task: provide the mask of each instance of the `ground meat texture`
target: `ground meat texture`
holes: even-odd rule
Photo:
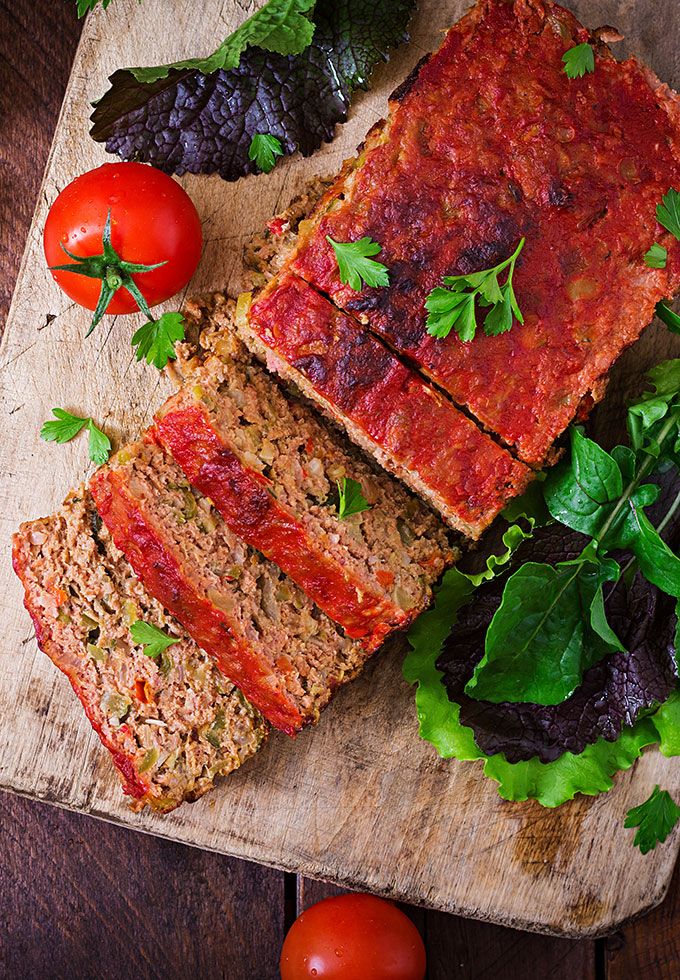
[[[540,465],[557,437],[582,406],[602,394],[601,379],[624,348],[636,340],[653,317],[656,302],[675,293],[680,285],[680,243],[655,220],[655,210],[667,189],[680,187],[680,104],[678,97],[633,58],[621,64],[566,11],[546,0],[486,0],[451,29],[443,45],[393,101],[387,123],[374,129],[356,159],[350,162],[300,230],[299,245],[286,266],[407,356],[531,465]],[[525,323],[493,338],[479,330],[473,341],[462,343],[454,331],[444,340],[427,335],[425,299],[444,277],[491,268],[512,254],[522,236],[527,238],[512,280]],[[326,236],[345,243],[368,235],[383,247],[378,259],[390,269],[390,286],[354,291],[340,282],[336,259]],[[595,72],[571,80],[563,71],[562,55],[569,47],[592,40],[595,45]],[[669,250],[666,269],[650,269],[643,257],[655,240]]]
[[[386,468],[431,502],[454,528],[475,539],[511,498],[524,490],[532,474],[416,373],[408,368],[365,328],[343,313],[298,277],[282,274],[257,295],[249,309],[244,299],[236,321],[239,335],[250,348],[266,360],[268,367],[294,382],[346,428],[350,438],[369,451]]]
[[[33,620],[40,647],[68,677],[90,721],[113,760],[134,810],[147,804],[160,812],[172,810],[184,800],[195,800],[210,789],[216,775],[230,773],[255,753],[266,736],[269,726],[174,619],[145,590],[99,518],[88,491],[83,487],[69,495],[60,510],[53,516],[24,524],[14,537],[13,562],[25,589],[25,605]],[[177,640],[157,659],[149,658],[130,636],[130,625],[138,619],[153,625]]]
[[[288,397],[235,339],[233,355],[211,360],[158,412],[152,434],[181,467],[192,485],[213,502],[233,532],[280,566],[348,634],[373,651],[393,629],[406,627],[431,598],[431,585],[455,558],[441,520],[395,480],[370,463],[333,428],[314,417],[309,408]],[[371,509],[338,519],[339,486],[344,478],[357,482]]]
[[[90,485],[97,508],[118,546],[147,588],[183,625],[197,643],[214,658],[223,674],[230,679],[273,725],[290,734],[318,719],[319,713],[339,684],[356,675],[370,653],[347,636],[275,565],[232,533],[211,501],[190,485],[180,467],[156,443],[140,442],[126,446],[92,477]]]

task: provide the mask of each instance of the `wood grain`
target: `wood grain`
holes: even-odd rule
[[[411,693],[400,679],[397,650],[386,656],[332,706],[316,732],[305,733],[294,745],[276,739],[249,768],[231,779],[208,800],[166,818],[131,815],[123,806],[108,762],[78,710],[65,683],[35,649],[15,581],[2,581],[7,640],[0,658],[0,785],[143,829],[415,901],[542,930],[578,933],[598,932],[662,898],[678,841],[642,860],[621,834],[621,817],[631,800],[639,802],[656,779],[676,788],[679,778],[672,765],[651,752],[604,799],[580,801],[550,814],[533,805],[504,805],[475,765],[440,761],[416,738]],[[135,29],[145,32],[144,20],[163,26],[172,14],[172,35],[160,29],[144,50],[149,62],[194,52],[203,32],[245,14],[226,3],[198,21],[179,3],[145,0],[144,17],[134,4],[114,6],[91,19],[78,54],[3,347],[3,416],[10,419],[9,438],[1,448],[3,540],[19,519],[48,511],[83,473],[84,448],[78,441],[53,453],[37,440],[37,431],[51,403],[96,412],[120,438],[139,429],[161,397],[166,384],[130,359],[129,337],[135,323],[115,321],[85,348],[82,342],[86,318],[58,293],[39,263],[39,234],[47,205],[70,176],[106,158],[87,138],[87,102],[102,91],[106,76],[116,65],[140,61],[132,43]],[[337,140],[310,161],[286,161],[271,174],[226,186],[215,179],[184,180],[202,212],[208,245],[193,288],[199,290],[238,282],[242,241],[313,171],[333,171],[383,109],[386,93],[426,49],[438,43],[438,31],[461,12],[463,3],[423,4],[410,47],[398,53],[391,67],[378,71],[372,93],[360,97],[351,119]],[[641,43],[642,54],[661,75],[673,82],[669,24],[679,16],[673,4],[655,29],[640,5],[583,1],[575,9],[587,22],[617,22]],[[618,372],[620,383],[662,355],[654,334]]]

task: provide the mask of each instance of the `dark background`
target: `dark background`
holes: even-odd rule
[[[39,803],[0,792],[0,978],[86,980],[214,980],[276,980],[282,939],[297,913],[339,888],[130,831]],[[5,322],[44,167],[82,24],[76,17],[75,0],[0,0],[0,331]],[[545,980],[676,980],[680,975],[680,874],[677,869],[666,901],[657,910],[606,939],[573,941],[544,937],[403,906],[421,931],[428,952],[428,980]]]

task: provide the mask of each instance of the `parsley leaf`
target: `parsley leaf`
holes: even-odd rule
[[[512,283],[515,264],[525,242],[523,237],[516,250],[509,258],[490,269],[468,274],[443,277],[444,284],[453,288],[435,287],[426,298],[425,307],[428,312],[426,323],[428,334],[438,338],[446,338],[454,327],[463,343],[474,339],[477,327],[475,306],[491,307],[484,320],[484,331],[487,335],[496,336],[511,329],[514,316],[520,323],[524,322],[516,299]],[[508,268],[508,278],[503,285],[499,285],[498,276]]]
[[[274,136],[267,134],[256,134],[253,137],[248,154],[250,160],[254,160],[262,172],[269,173],[273,168],[275,164],[275,157],[283,154],[280,140]]]
[[[654,243],[645,255],[644,257],[647,265],[652,268],[662,269],[666,267],[667,259],[667,251],[664,247],[657,243]]]
[[[662,203],[657,205],[656,214],[657,221],[672,234],[676,239],[680,240],[680,194],[671,188],[662,198]]]
[[[336,123],[346,121],[349,104],[357,88],[367,88],[374,66],[388,59],[391,47],[408,40],[407,26],[417,0],[317,0],[314,10],[311,43],[297,54],[281,54],[276,50],[264,50],[271,41],[250,39],[235,68],[221,68],[209,74],[194,67],[174,67],[160,69],[168,76],[152,82],[156,69],[120,69],[111,76],[109,89],[97,103],[91,118],[91,135],[97,142],[105,142],[107,151],[121,157],[148,162],[168,173],[218,173],[228,181],[257,171],[257,164],[248,157],[252,138],[265,128],[280,140],[285,155],[299,150],[306,157],[334,136]],[[298,6],[289,0],[275,8],[279,13]],[[269,4],[257,13],[261,17],[270,16],[275,9]]]
[[[594,52],[592,46],[586,42],[571,48],[566,51],[562,58],[564,66],[563,71],[569,78],[582,77],[587,73],[594,73]]]
[[[341,520],[351,515],[360,513],[370,509],[370,505],[363,495],[360,483],[352,479],[343,478],[342,484],[337,481],[339,495],[338,514],[338,518]]]
[[[654,849],[657,843],[663,843],[680,818],[680,809],[666,790],[660,790],[657,784],[649,798],[643,803],[628,810],[624,824],[625,828],[638,827],[634,840],[634,845],[639,847],[640,851],[645,854]]]
[[[138,620],[131,624],[130,631],[133,641],[137,644],[143,645],[144,648],[143,653],[152,658],[156,658],[166,650],[172,644],[179,642],[179,639],[170,637],[161,629],[151,624]]]
[[[389,272],[386,266],[368,257],[377,254],[381,251],[381,246],[366,236],[354,242],[344,243],[335,242],[328,234],[325,239],[332,245],[338,265],[340,279],[342,283],[348,285],[355,291],[360,291],[362,287],[362,279],[367,286],[389,286]]]
[[[60,444],[68,442],[87,425],[89,435],[88,444],[89,457],[92,461],[100,465],[107,462],[111,446],[110,440],[101,430],[96,427],[91,417],[78,417],[62,409],[54,408],[52,411],[55,418],[45,422],[41,428],[40,437],[46,441],[55,441]]]
[[[183,325],[185,320],[180,312],[166,312],[157,320],[150,319],[137,330],[132,338],[131,343],[137,345],[136,358],[138,362],[145,358],[148,364],[153,363],[159,370],[165,367],[169,361],[176,358],[174,343],[184,339],[185,333]]]

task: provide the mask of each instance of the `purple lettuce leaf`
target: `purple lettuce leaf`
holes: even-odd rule
[[[312,43],[299,55],[283,55],[251,46],[242,53],[237,68],[204,74],[194,69],[170,68],[166,77],[149,82],[139,81],[130,69],[120,69],[110,77],[111,87],[98,102],[91,117],[91,136],[123,159],[148,162],[168,173],[217,173],[231,181],[259,169],[248,153],[254,135],[267,134],[278,138],[286,155],[299,150],[306,156],[333,137],[335,124],[346,120],[348,106],[357,87],[366,88],[375,64],[388,59],[389,49],[408,40],[407,25],[416,4],[413,0],[318,0],[313,17],[315,28]]]

